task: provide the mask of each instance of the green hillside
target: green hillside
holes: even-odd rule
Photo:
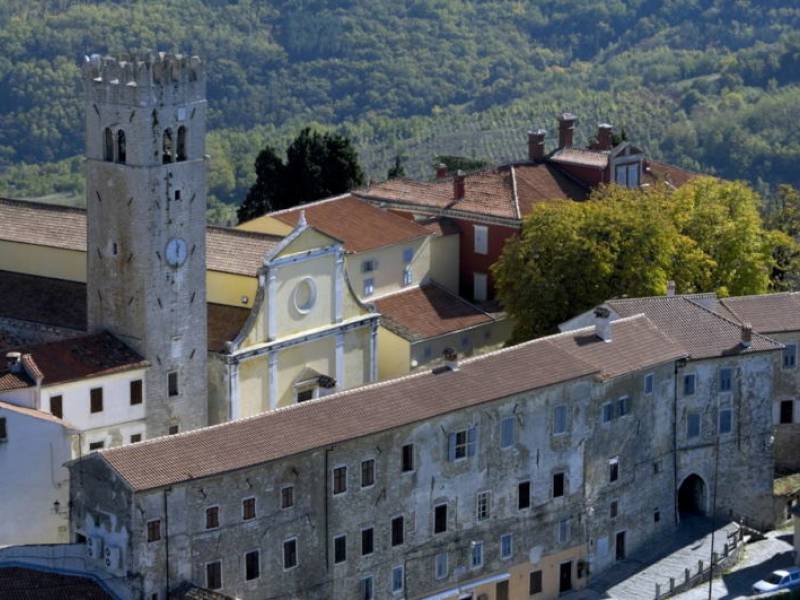
[[[588,137],[599,119],[612,122],[654,155],[690,168],[749,180],[763,188],[783,182],[800,185],[800,33],[800,7],[788,0],[581,0],[475,1],[437,0],[92,0],[4,0],[0,10],[0,194],[26,196],[80,194],[80,161],[66,160],[81,153],[83,143],[79,65],[84,53],[137,51],[151,48],[200,54],[209,63],[211,190],[214,201],[239,202],[252,178],[252,161],[258,149],[268,142],[282,147],[302,126],[313,123],[345,133],[355,141],[369,176],[382,179],[397,154],[404,156],[407,174],[429,176],[434,155],[460,154],[499,161],[524,156],[526,129],[541,125],[553,132],[555,114],[568,109],[581,117],[581,136]]]

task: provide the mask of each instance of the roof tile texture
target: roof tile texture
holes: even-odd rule
[[[800,330],[800,293],[794,292],[751,296],[721,298],[720,303],[735,315],[740,322],[749,322],[755,330],[764,333],[776,333]]]

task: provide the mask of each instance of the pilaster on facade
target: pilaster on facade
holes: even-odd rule
[[[268,400],[270,410],[275,410],[278,406],[278,352],[273,350],[268,353],[268,367],[269,371],[268,384]]]

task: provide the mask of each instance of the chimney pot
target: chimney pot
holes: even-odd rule
[[[465,175],[462,170],[458,170],[453,180],[453,185],[454,201],[462,200],[465,196]]]
[[[436,179],[439,180],[444,179],[448,177],[448,169],[447,165],[443,163],[439,163],[436,168]]]
[[[18,372],[21,366],[22,352],[7,352],[6,356],[8,367],[12,372]]]
[[[595,324],[595,335],[605,342],[611,342],[612,338],[610,324],[610,309],[601,306],[596,308],[594,312]]]
[[[443,352],[443,356],[445,367],[452,371],[457,371],[459,367],[458,360],[458,355],[456,351],[450,347],[446,347]]]
[[[559,148],[571,147],[573,145],[574,133],[574,129],[577,119],[575,115],[571,113],[563,113],[558,117],[559,125]]]
[[[669,296],[675,296],[676,294],[676,284],[674,280],[669,280],[667,283],[667,291],[666,295]]]
[[[539,162],[543,161],[545,153],[545,143],[546,131],[543,129],[536,129],[528,132],[528,150],[529,160],[533,162]]]
[[[599,150],[610,150],[613,145],[613,128],[611,124],[605,123],[598,124],[597,141],[598,139],[597,148]]]
[[[752,343],[752,335],[753,331],[751,323],[746,322],[742,324],[741,331],[741,346],[746,349],[751,347]]]

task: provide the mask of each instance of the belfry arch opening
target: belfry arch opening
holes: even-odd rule
[[[117,134],[117,162],[124,164],[126,163],[126,138],[124,130],[119,130]]]
[[[109,162],[113,162],[114,158],[114,141],[113,134],[110,128],[105,128],[104,133],[104,160]]]
[[[186,149],[187,143],[187,130],[185,126],[179,126],[177,133],[176,160],[178,162],[187,160],[187,153]]]
[[[172,130],[168,128],[164,131],[163,135],[162,152],[163,150],[162,160],[163,164],[173,163],[173,135]]]
[[[690,516],[703,516],[707,514],[707,486],[704,480],[698,474],[692,474],[684,479],[679,488],[678,493],[678,509],[681,517]]]

